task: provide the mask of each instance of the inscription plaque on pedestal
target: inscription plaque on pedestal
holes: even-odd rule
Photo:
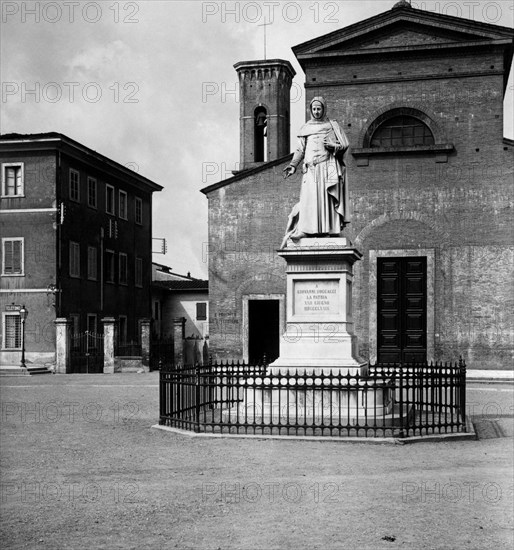
[[[329,280],[317,280],[298,280],[294,281],[294,290],[293,315],[312,316],[316,316],[320,314],[328,314],[335,315],[339,314],[339,279]]]

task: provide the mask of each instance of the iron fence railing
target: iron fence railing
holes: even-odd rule
[[[142,353],[142,347],[140,343],[136,341],[132,341],[128,342],[124,341],[120,341],[116,343],[114,352],[116,357],[140,357]]]
[[[344,374],[336,370],[322,369],[318,372],[281,370],[276,372],[265,364],[253,365],[237,362],[192,366],[162,366],[160,374],[160,424],[197,432],[266,435],[387,437],[405,437],[466,431],[465,403],[466,369],[464,361],[453,363],[385,365],[370,365],[366,375]]]
[[[172,366],[174,362],[174,342],[173,338],[169,337],[167,338],[155,339],[150,342],[150,370],[159,370],[164,365]]]

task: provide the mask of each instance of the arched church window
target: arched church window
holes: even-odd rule
[[[399,115],[385,120],[374,132],[370,141],[370,147],[375,148],[403,147],[425,145],[433,145],[435,142],[434,137],[429,127],[419,119],[411,116],[403,115]]]
[[[265,108],[261,106],[256,108],[254,112],[254,162],[263,162],[267,160],[267,112]]]

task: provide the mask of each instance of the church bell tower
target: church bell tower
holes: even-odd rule
[[[236,63],[234,67],[238,73],[240,90],[240,170],[245,170],[276,159],[286,155],[290,152],[290,92],[292,80],[296,73],[289,62],[281,59],[244,61]]]

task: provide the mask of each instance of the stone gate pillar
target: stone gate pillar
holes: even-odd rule
[[[114,350],[115,326],[116,320],[112,317],[106,317],[101,320],[103,324],[104,342],[104,363],[103,374],[114,374]]]
[[[56,326],[56,361],[55,372],[58,374],[65,374],[70,371],[71,337],[71,320],[64,318],[57,318],[54,322]]]
[[[174,357],[174,365],[177,366],[180,364],[183,365],[184,359],[184,348],[185,326],[186,318],[181,317],[173,319],[173,335]]]
[[[150,357],[151,335],[151,322],[149,318],[145,318],[140,320],[140,333],[141,349],[142,367],[145,372],[149,372],[150,368]]]

